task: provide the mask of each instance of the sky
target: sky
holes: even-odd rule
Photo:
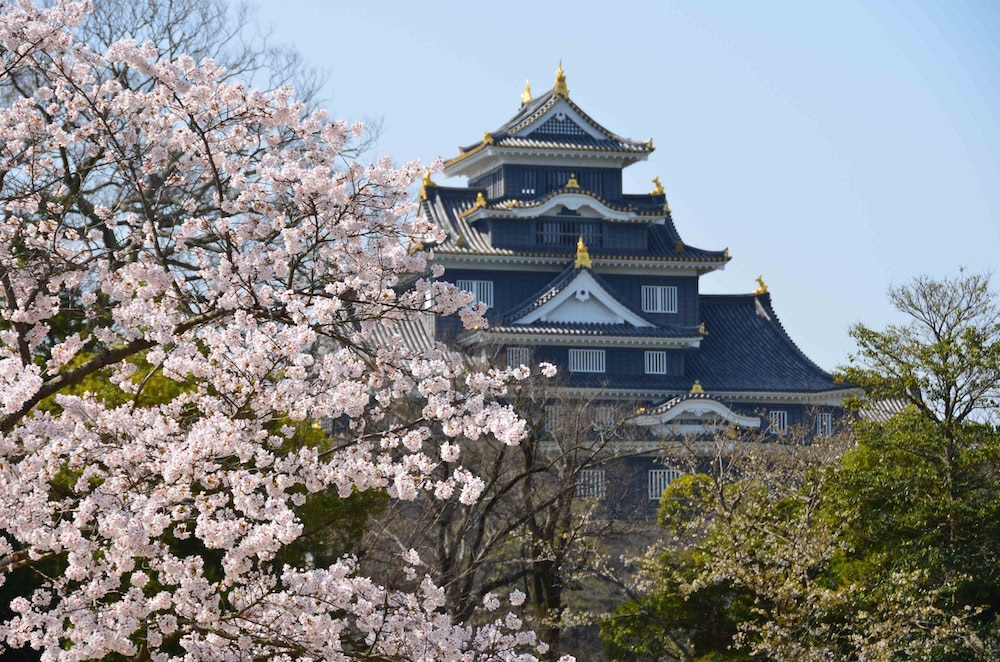
[[[330,75],[322,95],[333,117],[382,123],[376,150],[399,163],[457,156],[457,146],[477,142],[516,113],[526,78],[537,96],[552,87],[561,60],[572,100],[610,131],[637,140],[653,138],[656,149],[647,160],[625,169],[624,188],[627,193],[648,193],[654,175],[663,182],[676,226],[686,244],[708,249],[729,249],[733,259],[724,270],[701,277],[702,293],[751,292],[762,274],[784,327],[806,355],[828,371],[846,363],[854,347],[847,330],[859,322],[875,328],[904,321],[889,305],[885,292],[918,276],[955,277],[961,268],[994,273],[1000,262],[1000,3],[990,1],[686,2],[404,1],[258,0],[258,18],[276,42],[294,45],[307,61]],[[438,184],[465,185],[438,175]]]

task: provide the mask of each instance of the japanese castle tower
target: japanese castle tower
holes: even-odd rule
[[[781,433],[797,423],[826,434],[849,388],[837,383],[800,351],[782,327],[762,280],[756,290],[747,294],[706,295],[699,292],[699,278],[727,266],[730,252],[692,247],[679,234],[660,182],[650,193],[627,193],[622,190],[622,170],[652,154],[653,142],[622,138],[596,122],[571,99],[561,65],[553,89],[533,99],[527,86],[518,113],[444,164],[444,175],[467,177],[468,187],[442,187],[424,177],[419,212],[441,226],[448,237],[431,247],[448,280],[489,306],[489,328],[467,331],[451,320],[436,320],[435,335],[467,347],[484,346],[498,349],[498,361],[513,365],[549,362],[557,365],[567,388],[593,398],[636,403],[642,407],[632,422],[654,437],[713,431],[719,426],[734,425]]]

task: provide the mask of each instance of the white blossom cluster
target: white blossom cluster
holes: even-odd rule
[[[525,372],[464,373],[459,360],[440,346],[415,354],[401,342],[376,342],[374,333],[428,313],[460,314],[470,324],[486,323],[466,295],[430,279],[406,280],[430,270],[427,254],[406,247],[438,238],[438,230],[413,216],[406,189],[420,172],[417,163],[394,168],[386,158],[365,166],[344,156],[361,127],[328,120],[322,110],[308,113],[289,88],[268,95],[227,79],[211,61],[163,60],[151,45],[122,40],[101,54],[74,40],[71,30],[88,9],[86,3],[62,1],[47,9],[0,0],[0,84],[31,81],[31,92],[0,107],[0,575],[50,560],[61,570],[9,605],[15,616],[0,624],[0,646],[39,648],[45,660],[86,660],[117,654],[161,660],[301,659],[530,660],[541,649],[517,619],[504,614],[478,630],[451,622],[442,609],[443,592],[426,579],[413,594],[389,590],[360,575],[352,559],[309,570],[278,564],[277,553],[303,533],[296,509],[310,492],[384,490],[397,499],[413,499],[422,491],[471,504],[483,489],[483,481],[461,466],[456,438],[489,435],[513,445],[524,435],[523,423],[496,399]],[[339,421],[345,431],[332,446],[302,445],[289,451],[288,441],[301,421]],[[176,396],[151,403],[140,398],[149,385],[136,373],[139,355],[156,374],[177,384]],[[71,387],[100,374],[133,399],[121,405]],[[57,320],[72,295],[85,329],[59,336]],[[419,417],[401,422],[392,416],[392,405],[407,399],[422,402]],[[113,72],[127,68],[142,73],[150,84],[129,90]],[[435,482],[428,477],[443,461],[451,472]]]

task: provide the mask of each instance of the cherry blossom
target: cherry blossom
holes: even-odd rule
[[[527,376],[503,371],[465,374],[462,362],[442,345],[414,352],[394,329],[428,314],[459,315],[468,325],[483,325],[482,310],[453,287],[433,280],[432,256],[408,248],[438,238],[439,230],[414,217],[409,187],[423,170],[416,162],[396,167],[386,158],[365,165],[347,156],[361,129],[305,109],[288,87],[267,95],[227,77],[212,61],[161,57],[153,46],[123,39],[100,54],[74,39],[72,29],[88,11],[87,3],[63,0],[48,8],[0,0],[0,189],[4,210],[0,225],[0,584],[22,568],[47,563],[60,570],[10,602],[11,617],[0,625],[0,646],[38,648],[46,660],[94,660],[114,653],[160,660],[302,659],[529,660],[541,650],[534,636],[504,614],[476,629],[450,620],[442,610],[443,593],[428,580],[416,583],[416,553],[408,554],[412,590],[386,588],[361,575],[351,557],[321,569],[277,563],[278,553],[303,533],[297,510],[309,493],[384,490],[397,499],[412,499],[422,491],[472,504],[484,483],[461,466],[455,438],[489,435],[513,445],[524,435],[524,423],[501,401],[508,381]],[[337,427],[328,443],[288,444],[301,424]],[[75,388],[99,376],[118,389],[118,400]],[[130,89],[115,71],[140,71],[149,84]],[[418,403],[414,417],[401,417],[402,401]],[[451,470],[445,480],[429,479],[443,461]]]

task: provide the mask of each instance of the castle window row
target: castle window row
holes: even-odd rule
[[[578,473],[574,496],[578,498],[588,498],[603,499],[606,495],[606,477],[604,469],[584,469]],[[649,500],[659,500],[669,483],[683,475],[682,471],[674,468],[649,470],[647,476],[648,496]]]
[[[588,222],[553,220],[543,220],[538,223],[537,238],[537,244],[541,246],[575,246],[581,237],[588,247],[594,248],[603,246],[603,225],[599,222]]]
[[[575,497],[580,498],[591,498],[600,499],[604,498],[606,494],[605,471],[598,469],[583,469],[578,474],[575,492]]]
[[[604,373],[606,368],[605,350],[597,349],[570,349],[568,353],[569,357],[569,369],[571,372]]]
[[[642,308],[643,312],[657,313],[676,313],[678,310],[678,298],[676,286],[642,286]]]
[[[455,285],[458,289],[472,294],[474,298],[473,303],[482,303],[489,307],[493,307],[494,303],[494,294],[493,281],[487,280],[458,280]]]
[[[648,474],[648,496],[650,500],[659,500],[670,482],[680,477],[684,473],[676,469],[671,468],[659,470],[650,470]]]
[[[667,353],[664,351],[646,351],[644,356],[645,370],[645,374],[652,374],[663,375],[667,374]]]
[[[509,347],[507,350],[507,367],[516,368],[522,365],[528,366],[530,363],[530,349],[526,347]]]

